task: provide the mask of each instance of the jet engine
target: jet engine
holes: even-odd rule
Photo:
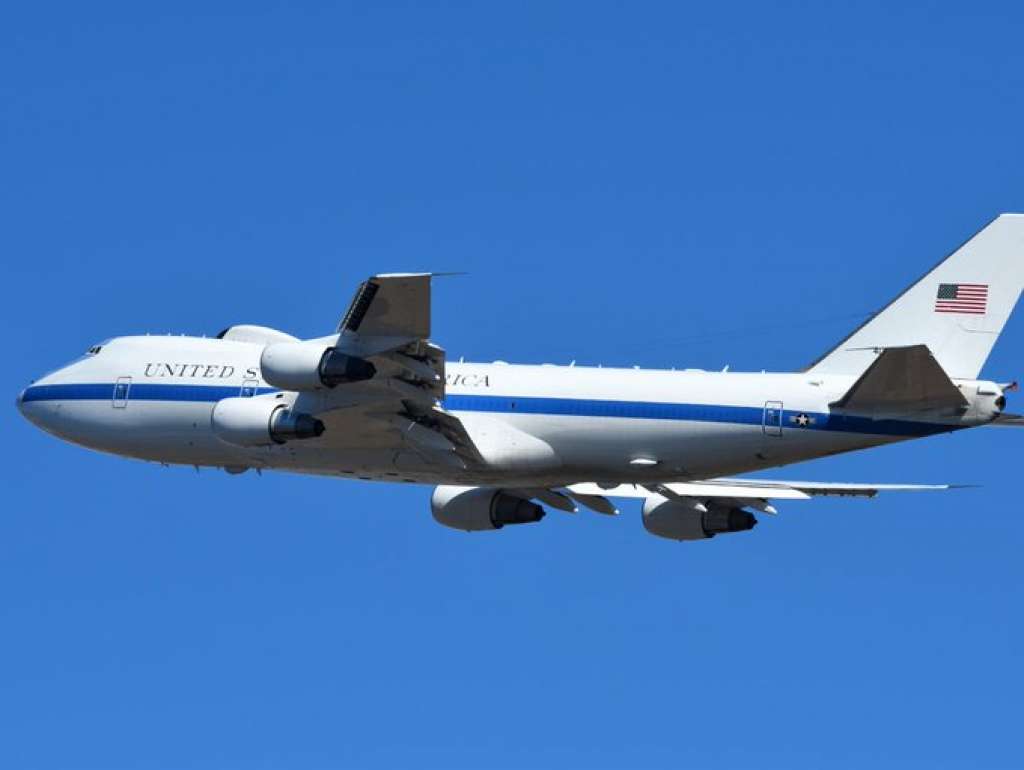
[[[334,387],[338,385],[371,379],[376,373],[376,369],[372,363],[364,359],[343,353],[336,348],[319,343],[305,342],[283,342],[265,346],[261,356],[260,365],[263,379],[272,386],[289,391],[303,391]]]
[[[289,440],[314,438],[323,434],[324,426],[322,422],[308,414],[296,413],[279,400],[260,398],[233,397],[221,400],[214,407],[211,417],[212,429],[216,436],[226,443],[243,446],[261,446],[273,444],[282,444]]]
[[[476,531],[500,529],[506,525],[538,522],[546,515],[541,506],[498,489],[460,486],[437,486],[431,495],[431,507],[433,516],[438,523],[451,528],[467,531]]]
[[[643,525],[648,532],[657,536],[681,541],[706,539],[722,533],[750,530],[756,525],[757,521],[753,514],[738,508],[710,503],[706,505],[691,499],[668,500],[662,497],[650,497],[645,500],[642,513]]]

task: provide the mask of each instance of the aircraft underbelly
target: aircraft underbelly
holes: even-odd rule
[[[785,430],[779,436],[766,433],[762,426],[721,422],[616,418],[519,415],[505,417],[517,427],[549,443],[567,469],[637,477],[689,476],[699,478],[790,463],[836,452],[843,452],[896,440],[891,437],[824,431]]]
[[[60,417],[60,434],[62,438],[97,450],[155,461],[185,463],[224,463],[237,458],[240,453],[218,441],[210,429],[210,413],[212,406],[208,403],[166,402],[132,402],[122,408],[113,407],[111,401],[89,400],[53,401],[36,403],[35,409],[50,411],[53,418]]]
[[[463,467],[449,458],[406,444],[396,432],[375,432],[373,439],[356,431],[306,441],[247,448],[230,446],[213,435],[210,424],[212,404],[205,402],[130,401],[124,409],[113,408],[110,401],[42,401],[37,407],[60,413],[63,438],[95,449],[157,462],[232,467],[276,468],[303,473],[339,475],[379,480],[402,480],[423,483],[568,483],[591,480],[635,481],[709,477],[771,467],[897,440],[892,437],[786,428],[778,436],[767,433],[761,425],[700,421],[533,414],[495,414],[489,415],[551,446],[558,463],[542,470]]]

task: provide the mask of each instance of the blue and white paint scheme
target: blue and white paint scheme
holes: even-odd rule
[[[930,489],[943,487],[767,481],[729,477],[814,458],[989,424],[1019,425],[1024,419],[1004,413],[1008,385],[978,377],[1024,286],[1024,214],[999,216],[805,371],[790,373],[706,372],[448,362],[443,348],[430,341],[430,274],[377,275],[362,283],[335,333],[306,341],[263,326],[233,326],[214,338],[125,336],[95,346],[82,358],[32,383],[16,400],[26,419],[59,438],[98,450],[160,463],[221,467],[231,472],[266,469],[435,485],[431,506],[438,522],[462,530],[489,530],[541,520],[546,507],[575,513],[579,506],[604,514],[617,514],[613,498],[643,498],[643,524],[654,534],[681,541],[752,528],[757,513],[775,513],[771,501],[827,494],[872,496],[884,489]]]

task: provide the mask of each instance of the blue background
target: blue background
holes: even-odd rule
[[[1001,210],[1024,210],[1024,53],[1020,4],[643,4],[538,2],[499,4],[22,4],[6,7],[0,32],[1,244],[5,276],[3,386],[7,394],[0,549],[0,766],[13,768],[656,767],[1020,767],[1022,523],[1018,481],[1024,433],[989,428],[783,469],[776,476],[853,481],[963,482],[983,487],[941,494],[787,504],[753,533],[682,545],[648,537],[633,505],[619,519],[551,514],[542,525],[471,536],[442,529],[429,518],[427,489],[312,478],[172,469],[86,452],[38,432],[16,414],[12,399],[29,381],[107,337],[136,332],[213,334],[233,322],[260,322],[308,337],[333,329],[357,282],[376,271],[464,270],[470,275],[437,282],[433,335],[456,359],[790,370],[803,366]],[[1024,313],[1011,320],[984,373],[1000,381],[1021,375]]]

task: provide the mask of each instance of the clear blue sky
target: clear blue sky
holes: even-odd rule
[[[439,528],[428,515],[428,490],[289,476],[167,469],[65,446],[24,423],[12,405],[19,388],[106,337],[135,332],[215,333],[231,323],[256,321],[309,337],[332,329],[358,281],[378,271],[463,270],[435,290],[434,336],[455,358],[792,370],[805,364],[1001,210],[1024,210],[1024,12],[1019,3],[698,4],[658,3],[249,4],[25,3],[7,7],[0,30],[0,249],[5,277],[3,387],[9,399],[0,461],[5,501],[0,521],[0,766],[7,768],[711,768],[1020,768],[1024,551],[1019,476],[1024,431],[984,429],[781,470],[776,475],[854,481],[963,482],[984,486],[948,494],[792,504],[752,533],[681,546],[646,535],[632,506],[619,519],[551,514],[542,525],[471,537]],[[996,380],[1024,375],[1024,312],[1017,312],[985,370]]]

